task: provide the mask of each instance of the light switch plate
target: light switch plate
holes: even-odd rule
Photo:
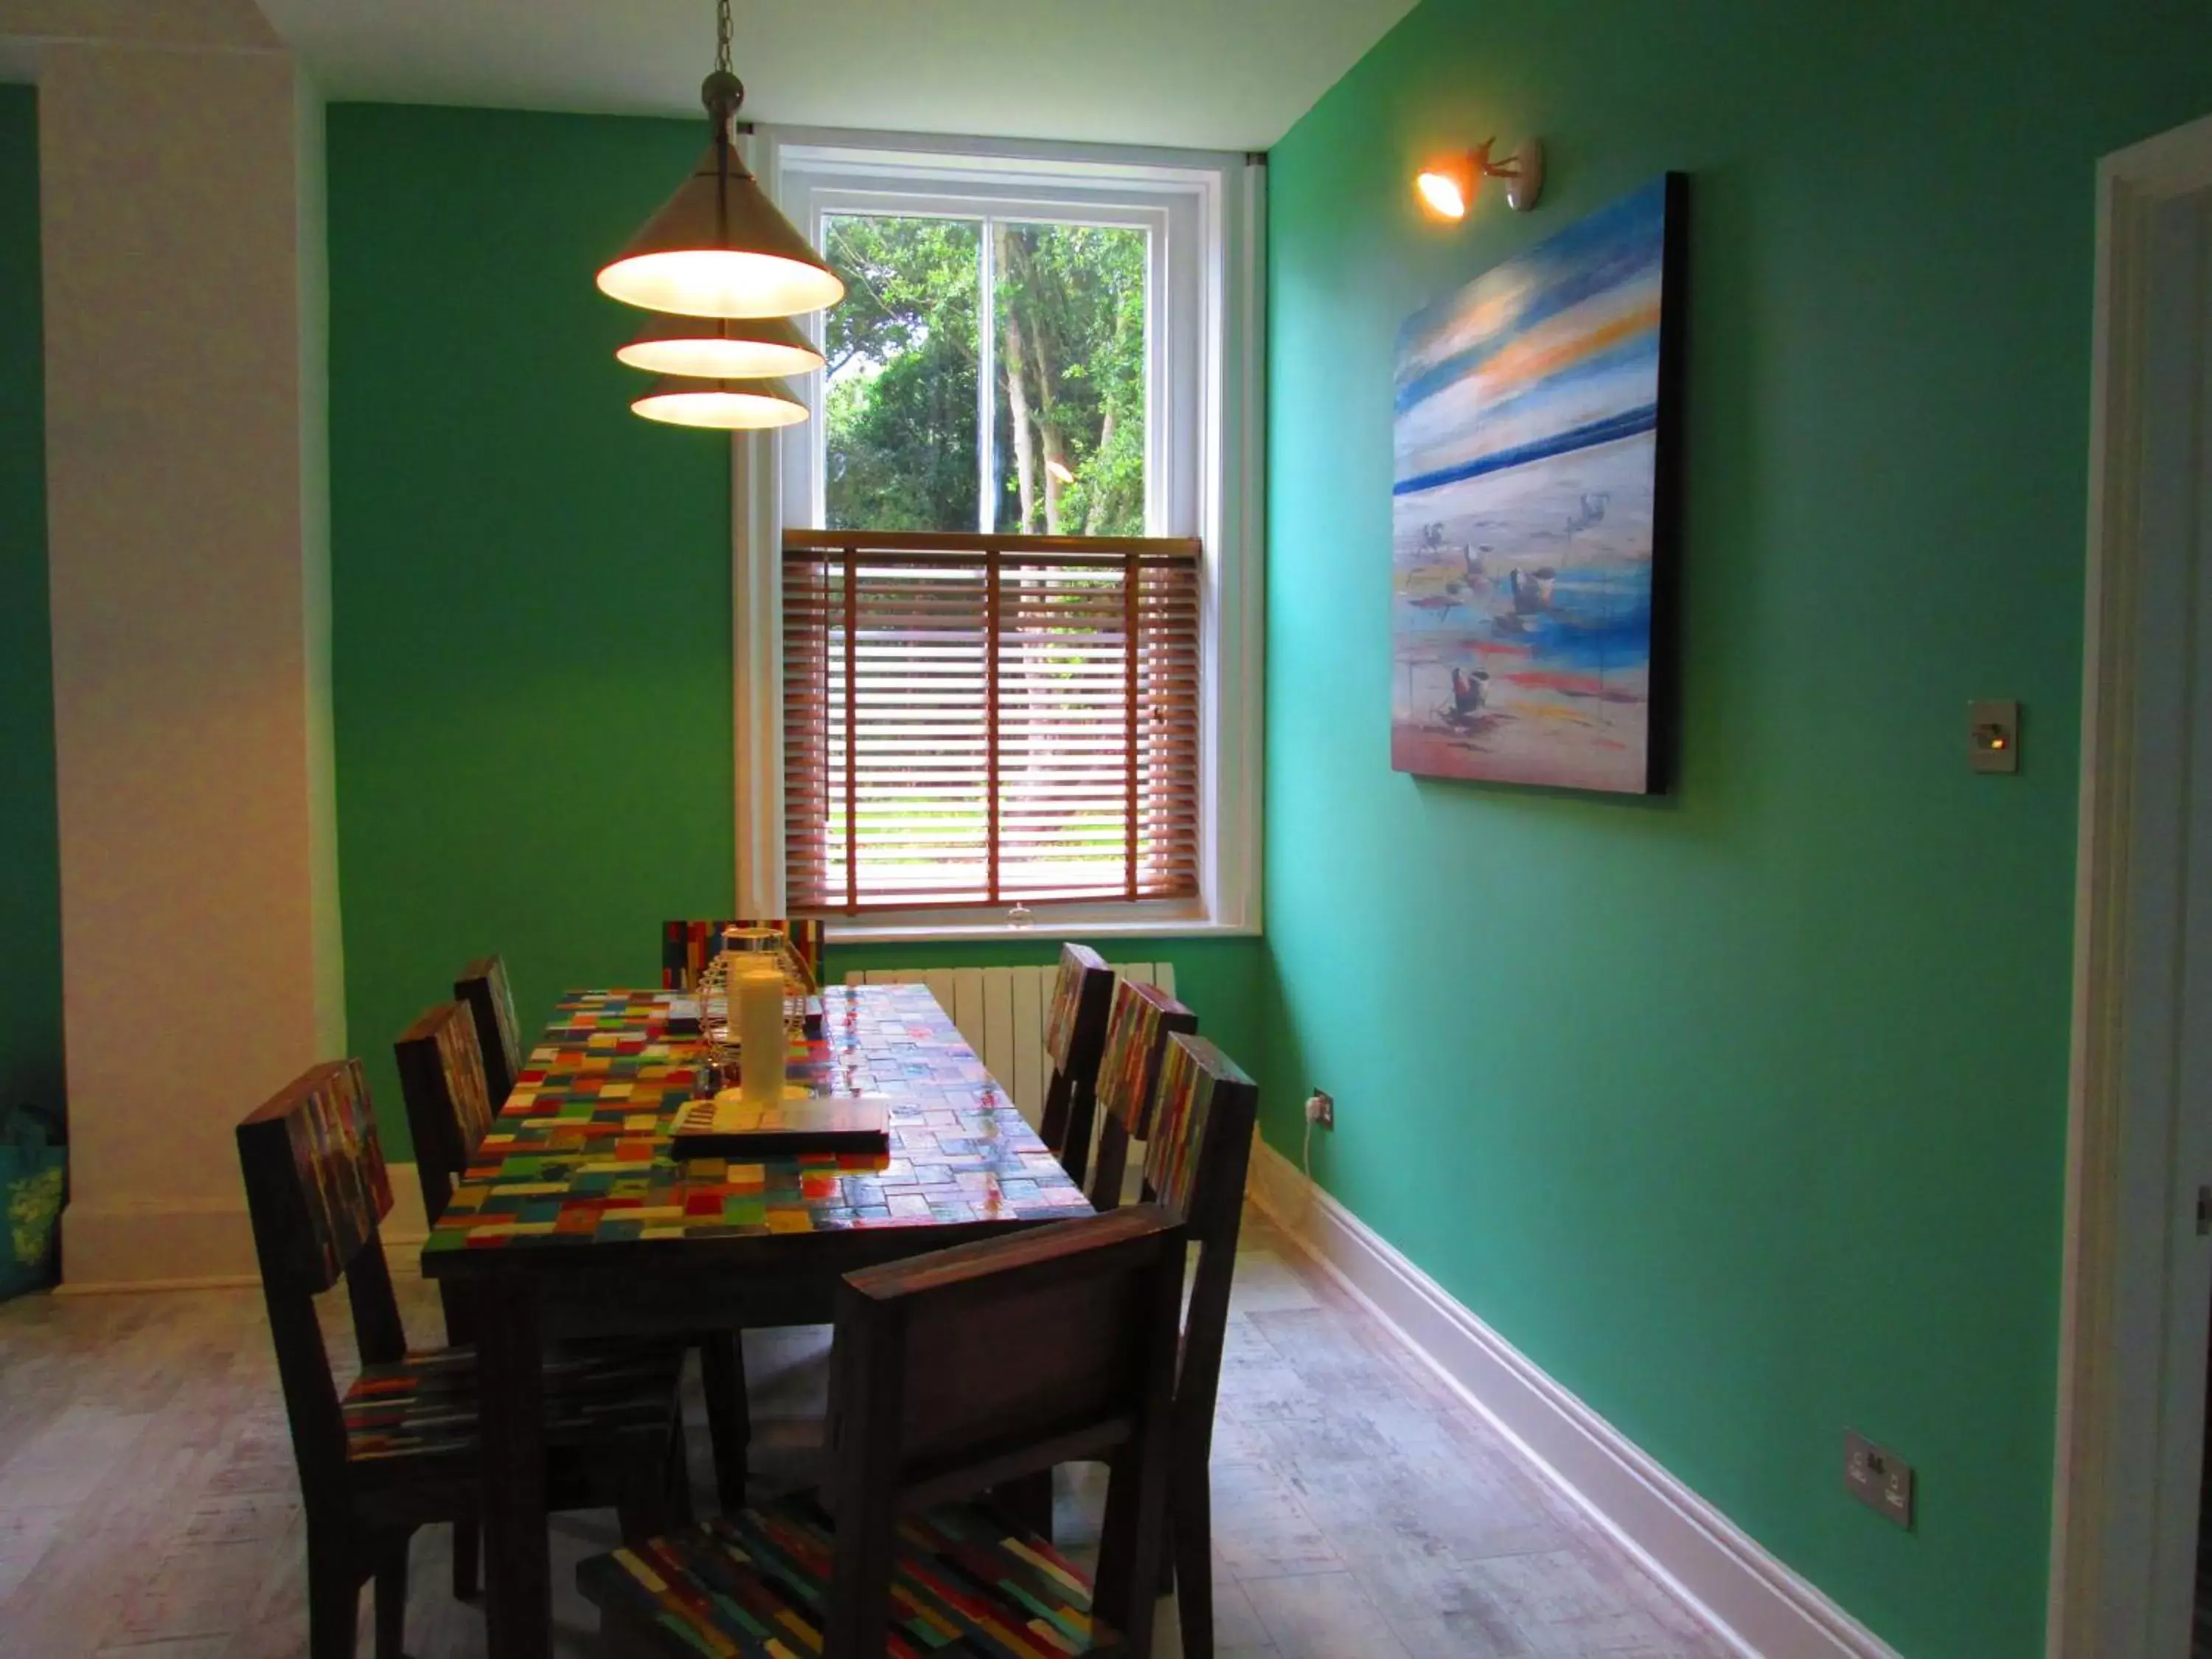
[[[2018,772],[2021,735],[2021,707],[2016,701],[1975,701],[1969,704],[1970,765],[1978,772],[2008,774]]]
[[[1850,1495],[1905,1529],[1911,1530],[1914,1516],[1914,1471],[1896,1455],[1848,1429],[1845,1432],[1844,1485]]]

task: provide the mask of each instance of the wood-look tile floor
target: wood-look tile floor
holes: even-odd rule
[[[1223,1378],[1214,1459],[1218,1647],[1224,1659],[1423,1659],[1445,1655],[1541,1659],[1723,1659],[1730,1650],[1583,1517],[1541,1484],[1492,1430],[1255,1215],[1248,1221]],[[289,1659],[305,1650],[303,1522],[259,1295],[256,1290],[23,1299],[0,1307],[0,1659]],[[802,1480],[818,1442],[828,1333],[811,1329],[749,1334],[758,1466],[769,1486]],[[467,1659],[484,1651],[481,1611],[449,1596],[447,1531],[428,1528],[415,1541],[407,1649],[416,1659]],[[562,1655],[596,1655],[596,1613],[572,1591],[574,1562],[614,1543],[611,1516],[593,1512],[554,1521],[556,1644]],[[1094,1535],[1100,1489],[1091,1472],[1063,1469],[1057,1526],[1075,1549]],[[435,1340],[435,1291],[404,1270],[395,1275],[415,1340]],[[334,1353],[349,1354],[341,1294],[326,1311]],[[1177,1659],[1171,1603],[1163,1602],[1158,1652]],[[707,1502],[706,1434],[694,1426],[694,1475]],[[360,1650],[370,1652],[364,1593]]]

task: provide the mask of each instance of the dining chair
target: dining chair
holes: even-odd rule
[[[519,1024],[503,958],[495,953],[468,963],[453,982],[453,997],[468,1006],[472,1015],[483,1059],[488,1101],[495,1114],[504,1104],[521,1070],[522,1051]]]
[[[1095,1209],[1111,1210],[1121,1202],[1129,1142],[1146,1139],[1166,1045],[1172,1034],[1196,1032],[1199,1021],[1194,1012],[1158,988],[1124,979],[1116,983],[1105,1032],[1095,1093],[1101,1117],[1096,1156],[1087,1194]]]
[[[1087,1167],[1094,1127],[1095,1088],[1114,988],[1114,972],[1096,951],[1079,944],[1065,943],[1062,947],[1052,1001],[1047,1012],[1042,1046],[1051,1070],[1040,1121],[1040,1136],[1073,1181],[1081,1184]]]
[[[870,1659],[925,1650],[938,1659],[1000,1659],[1016,1654],[1148,1655],[1163,1540],[1184,1228],[1168,1211],[1147,1205],[973,1243],[848,1274],[838,1287],[831,1363],[831,1473],[820,1494],[744,1512],[581,1563],[579,1587],[602,1611],[602,1638],[613,1655],[741,1656],[747,1659],[818,1652],[825,1659]],[[1096,1578],[975,1496],[1007,1479],[1075,1458],[1105,1459],[1111,1471]]]
[[[697,978],[720,950],[723,930],[732,926],[743,928],[765,927],[787,935],[817,987],[822,983],[823,924],[817,918],[773,919],[759,920],[709,921],[668,921],[662,924],[662,988],[688,992],[696,988]]]
[[[1123,1202],[1129,1144],[1146,1134],[1167,1043],[1172,1034],[1195,1032],[1197,1015],[1156,987],[1121,978],[1114,986],[1096,1084],[1096,1102],[1103,1109],[1086,1194],[1095,1211],[1111,1212]],[[1000,1501],[1033,1531],[1049,1539],[1054,1525],[1054,1487],[1048,1468],[1009,1482],[999,1492]]]
[[[1185,1659],[1212,1659],[1213,1638],[1209,1459],[1229,1306],[1257,1106],[1256,1086],[1215,1044],[1193,1034],[1169,1037],[1146,1145],[1144,1194],[1181,1219],[1197,1253],[1182,1328],[1174,1402],[1170,1505],[1170,1559],[1180,1595],[1178,1610]]]
[[[470,1009],[457,1002],[434,1006],[402,1033],[394,1044],[427,1219],[435,1224],[492,1126],[495,1115],[489,1104],[485,1063],[477,1042],[477,1024]],[[701,1355],[702,1379],[719,1499],[726,1509],[744,1504],[750,1426],[740,1334],[721,1330],[687,1338]],[[476,1323],[464,1284],[441,1280],[449,1340],[473,1341]],[[456,1547],[457,1584],[465,1551]]]
[[[377,1659],[400,1659],[407,1589],[407,1549],[414,1530],[427,1523],[473,1524],[480,1511],[481,1472],[475,1356],[468,1347],[410,1351],[379,1233],[393,1199],[360,1060],[314,1066],[240,1122],[235,1133],[278,1372],[290,1427],[307,1525],[310,1659],[351,1659],[361,1585],[374,1580]],[[680,1354],[642,1343],[622,1351],[549,1359],[545,1376],[550,1500],[555,1508],[616,1506],[626,1538],[664,1532],[682,1505],[669,1471],[682,1459],[676,1388]],[[341,1394],[319,1325],[315,1298],[344,1280],[361,1367]]]

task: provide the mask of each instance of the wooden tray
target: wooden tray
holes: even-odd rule
[[[889,1154],[890,1100],[883,1097],[801,1097],[766,1106],[748,1105],[738,1091],[730,1090],[708,1100],[696,1101],[678,1109],[672,1132],[674,1154],[678,1158],[791,1156],[806,1152],[869,1153]]]

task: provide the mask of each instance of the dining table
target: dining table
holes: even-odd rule
[[[546,1659],[551,1645],[551,1583],[545,1482],[543,1356],[550,1340],[665,1339],[704,1331],[828,1322],[838,1279],[854,1269],[1091,1212],[1090,1205],[922,983],[825,987],[819,1037],[793,1037],[785,1060],[786,1083],[813,1094],[889,1100],[889,1152],[678,1159],[672,1132],[678,1109],[712,1089],[698,1038],[679,1034],[678,992],[586,989],[563,997],[421,1254],[425,1277],[476,1286],[487,1638],[491,1659]]]

